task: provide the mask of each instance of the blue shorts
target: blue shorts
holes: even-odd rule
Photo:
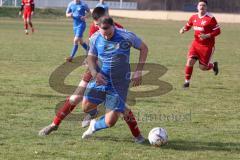
[[[104,86],[103,85],[97,86],[95,81],[93,81],[89,83],[86,90],[84,94],[84,98],[85,98],[92,103],[98,105],[104,102],[104,105],[106,108],[107,109],[123,113],[125,110],[125,104],[127,96],[129,84],[121,85],[115,85],[114,87],[110,85]]]
[[[86,23],[83,23],[81,24],[77,27],[75,27],[73,28],[74,32],[74,36],[80,38],[84,37],[83,36],[83,34],[86,28]]]

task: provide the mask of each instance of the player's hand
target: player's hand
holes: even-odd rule
[[[203,40],[209,38],[210,38],[210,34],[200,34],[199,37],[202,41]]]
[[[33,10],[31,13],[31,16],[35,15],[34,14]]]
[[[20,10],[19,12],[19,16],[21,16],[22,12]]]
[[[179,32],[181,34],[185,33],[185,29],[183,28],[181,28]]]
[[[79,18],[83,21],[87,20],[86,19],[86,16],[82,16]]]
[[[131,81],[133,82],[133,87],[135,87],[141,85],[142,81],[142,71],[140,71],[138,70],[134,72],[133,76]]]
[[[73,14],[72,13],[68,13],[67,12],[66,17],[71,18],[69,17],[73,17]]]
[[[107,84],[106,79],[104,75],[100,73],[97,73],[95,77],[96,83],[98,85],[106,85]]]

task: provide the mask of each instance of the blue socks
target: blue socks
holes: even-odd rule
[[[95,131],[96,131],[108,128],[108,127],[105,122],[105,116],[104,114],[101,118],[96,121],[95,126],[94,125]]]
[[[84,42],[82,45],[83,48],[87,51],[88,51],[88,45]]]
[[[87,113],[90,114],[91,117],[93,117],[98,114],[98,110],[96,109],[94,109],[89,112]]]
[[[75,58],[74,57],[78,49],[78,45],[75,44],[73,47],[71,54],[71,58]],[[81,46],[83,47],[87,54],[88,50],[88,45],[85,43],[84,42]]]
[[[71,58],[75,58],[74,57],[78,49],[78,45],[75,44],[73,47],[71,54]]]

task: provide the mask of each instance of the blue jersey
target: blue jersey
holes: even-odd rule
[[[115,28],[114,34],[112,38],[109,40],[107,40],[98,32],[93,35],[90,40],[90,45],[89,54],[92,55],[97,56],[98,60],[100,64],[99,66],[100,72],[104,74],[107,78],[107,81],[113,83],[111,82],[118,83],[129,82],[130,72],[130,66],[129,62],[130,52],[130,48],[133,47],[137,49],[139,49],[142,42],[140,38],[137,37],[134,33],[130,32],[127,31],[123,29],[119,29]]]
[[[86,12],[89,12],[90,10],[87,4],[82,1],[78,2],[80,3],[76,3],[73,1],[71,2],[70,2],[67,8],[66,13],[72,13],[73,15],[73,26],[74,28],[78,27],[82,25],[82,23],[87,23],[84,21],[80,19],[82,18],[80,17],[85,16]]]
[[[104,2],[105,3],[99,3],[95,6],[97,7],[101,7],[105,9],[106,12],[107,10],[108,12],[109,8],[108,4]]]

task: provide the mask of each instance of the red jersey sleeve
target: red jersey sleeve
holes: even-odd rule
[[[211,37],[215,37],[219,35],[221,32],[220,27],[215,18],[214,16],[211,20],[210,25],[211,23],[212,32],[210,33]]]
[[[118,28],[125,28],[120,24],[115,22],[114,25]]]
[[[23,11],[24,5],[25,5],[24,0],[22,0],[21,3],[20,11]]]
[[[184,27],[185,32],[186,31],[190,30],[193,25],[193,17],[192,15]]]
[[[99,30],[98,26],[96,26],[93,22],[90,26],[89,31],[89,38],[97,31]]]

